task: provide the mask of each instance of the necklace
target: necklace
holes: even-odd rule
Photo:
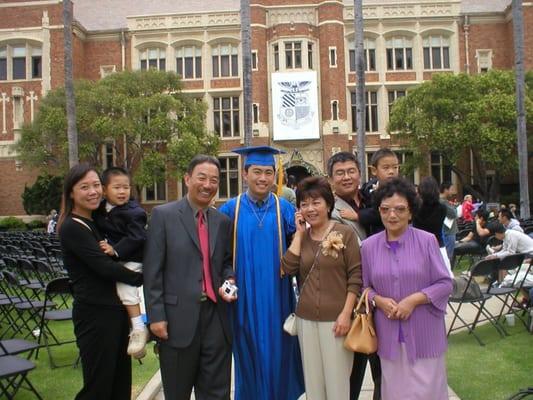
[[[262,216],[260,217],[256,211],[255,206],[248,196],[247,200],[250,207],[251,208],[254,215],[258,222],[258,226],[261,230],[263,226],[263,222],[268,212],[270,205],[270,197],[269,195],[266,201],[266,207],[264,212]]]

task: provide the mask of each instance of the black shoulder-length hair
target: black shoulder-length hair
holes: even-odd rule
[[[67,216],[71,214],[74,206],[74,203],[71,197],[71,194],[75,185],[86,176],[89,172],[93,171],[99,175],[97,170],[94,167],[87,163],[81,163],[72,167],[67,174],[64,179],[62,198],[61,209],[57,227],[57,231],[60,232],[61,226]]]

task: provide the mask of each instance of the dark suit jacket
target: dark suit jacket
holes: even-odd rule
[[[146,239],[146,231],[147,215],[143,208],[134,200],[130,200],[124,205],[114,207],[109,213],[105,208],[106,201],[104,199],[97,211],[93,213],[93,217],[100,231],[104,234],[117,253],[120,261],[129,261],[142,262],[143,256],[143,249]]]
[[[167,321],[169,338],[167,344],[179,348],[186,347],[191,343],[197,326],[201,304],[200,299],[202,288],[202,259],[195,218],[186,197],[184,199],[156,207],[153,210],[149,226],[143,265],[145,301],[149,322]],[[227,304],[218,296],[218,289],[226,279],[233,276],[232,261],[232,224],[230,218],[210,208],[207,214],[211,272],[214,290],[217,296],[216,308],[221,320],[226,340],[231,343],[232,334],[227,313]]]

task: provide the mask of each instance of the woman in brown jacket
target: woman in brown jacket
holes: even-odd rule
[[[349,400],[349,382],[353,361],[353,354],[343,347],[344,337],[350,328],[352,312],[362,283],[360,256],[357,238],[351,229],[330,219],[334,204],[334,197],[328,182],[324,177],[308,177],[299,184],[297,192],[296,232],[292,243],[282,260],[282,268],[290,275],[299,275],[300,287],[300,296],[296,312],[296,320],[303,365],[307,400]]]

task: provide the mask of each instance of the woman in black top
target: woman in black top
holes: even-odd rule
[[[114,261],[100,250],[98,243],[102,238],[92,219],[92,212],[98,208],[102,195],[102,189],[98,173],[87,164],[80,164],[73,167],[65,178],[61,214],[58,225],[65,266],[72,281],[74,302],[73,307],[74,331],[80,353],[83,372],[83,387],[77,395],[75,399],[122,400],[131,399],[131,359],[126,353],[129,329],[128,316],[116,293],[115,282],[122,282],[136,286],[142,285],[142,274],[131,271]]]
[[[439,186],[434,177],[430,176],[422,179],[418,187],[419,198],[421,202],[419,210],[414,216],[412,225],[417,228],[434,234],[438,242],[445,264],[448,268],[451,275],[451,265],[445,248],[443,232],[443,226],[446,215],[446,207],[439,200]]]

